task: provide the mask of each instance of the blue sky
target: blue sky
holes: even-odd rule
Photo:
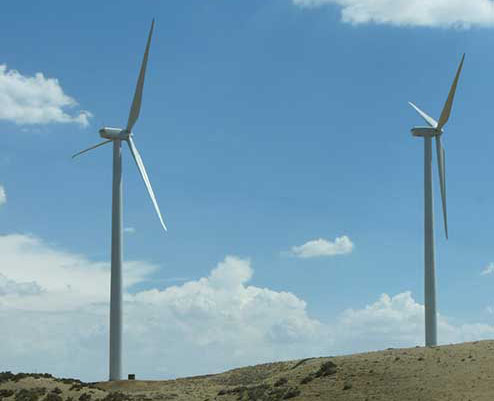
[[[445,318],[438,335],[441,343],[494,336],[491,289],[494,276],[480,273],[493,261],[492,243],[494,216],[491,212],[494,172],[490,162],[494,141],[490,127],[492,103],[493,34],[485,0],[462,6],[452,1],[450,10],[411,10],[405,15],[369,6],[365,0],[350,1],[365,12],[356,14],[334,1],[251,0],[242,2],[181,0],[177,1],[103,2],[87,1],[83,7],[60,1],[38,4],[23,1],[5,4],[0,19],[0,37],[4,82],[0,83],[1,181],[8,199],[0,208],[5,252],[9,252],[0,265],[5,290],[0,291],[0,316],[10,316],[12,331],[0,336],[4,345],[21,337],[27,328],[16,321],[17,313],[36,313],[44,299],[35,297],[55,291],[45,312],[53,314],[78,294],[60,293],[27,271],[42,275],[35,263],[50,269],[67,258],[79,266],[90,287],[93,267],[106,273],[109,259],[111,187],[111,146],[104,147],[72,161],[70,155],[99,141],[97,131],[103,124],[122,127],[126,122],[150,21],[157,18],[140,117],[133,131],[169,229],[163,233],[127,148],[124,153],[124,224],[136,231],[125,235],[124,259],[135,262],[140,276],[127,289],[130,302],[173,286],[184,293],[181,302],[198,300],[186,291],[188,284],[214,282],[212,270],[222,262],[239,275],[235,285],[267,291],[269,300],[240,321],[253,327],[267,350],[273,332],[289,336],[313,324],[314,337],[289,341],[269,357],[279,359],[420,344],[422,340],[423,266],[423,141],[410,135],[410,127],[423,123],[407,104],[410,99],[437,118],[463,52],[467,55],[451,119],[445,133],[450,240],[444,240],[436,173],[434,169],[439,313]],[[72,375],[93,380],[106,376],[105,293],[101,290],[101,315],[87,318],[97,329],[95,352],[103,366],[96,372],[82,362],[64,368],[68,354],[60,355],[50,348],[25,358],[30,347],[12,350],[0,344],[1,369],[21,370],[50,369],[60,375]],[[249,334],[239,343],[227,338],[214,344],[225,358],[193,367],[194,353],[174,370],[166,354],[154,362],[163,368],[154,370],[129,349],[125,367],[147,377],[166,377],[209,372],[249,363],[266,362],[263,355],[232,356],[241,348],[257,347],[257,337]],[[64,109],[66,117],[26,122],[30,111],[21,110],[23,117],[9,115],[6,106],[25,106],[25,93],[7,85],[14,69],[25,79],[42,72],[42,81],[57,78],[59,89],[78,104]],[[321,238],[331,243],[345,235],[353,245],[339,255],[298,258],[291,249]],[[62,323],[93,307],[91,298],[65,311],[55,334],[63,342],[69,335]],[[210,346],[204,338],[183,341],[167,332],[160,339],[177,347]],[[213,315],[204,314],[201,330],[217,325],[223,303],[214,297]],[[282,321],[276,331],[270,324],[276,311],[287,314],[292,326]],[[129,334],[128,349],[137,348],[138,334]],[[69,274],[61,286],[76,286],[77,280]],[[376,329],[389,323],[389,329],[369,341]],[[150,314],[142,329],[154,319],[166,321],[164,316]],[[37,107],[43,108],[44,90],[38,91]],[[296,308],[284,298],[287,292],[296,298]],[[158,302],[179,302],[169,294]],[[255,323],[260,315],[266,323],[261,330]],[[381,294],[392,296],[390,305],[382,301]],[[34,255],[31,262],[25,260],[23,250]],[[195,317],[193,307],[182,323]],[[46,341],[42,328],[37,341]],[[413,326],[403,337],[402,327]],[[230,277],[229,269],[217,270]]]

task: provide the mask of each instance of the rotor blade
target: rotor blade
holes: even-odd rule
[[[420,109],[414,104],[412,102],[408,102],[417,112],[432,128],[436,128],[437,126],[437,122],[431,117]]]
[[[156,198],[149,179],[141,157],[133,141],[132,137],[129,137],[127,141],[133,157],[135,161],[142,178],[145,184],[149,194],[154,206],[156,212],[165,231],[168,231],[162,217]]]
[[[82,154],[99,147],[104,145],[112,141],[113,140],[109,139],[91,147],[81,151],[73,155],[72,158],[74,158]]]
[[[446,195],[446,191],[445,160],[445,151],[441,143],[441,138],[439,135],[435,137],[436,139],[436,145],[438,168],[441,194],[443,214],[445,231],[446,239],[448,239],[448,227],[447,218]]]
[[[450,116],[453,102],[457,86],[462,69],[465,57],[465,54],[463,54],[462,58],[452,85],[446,102],[440,117],[437,129],[441,129],[447,122]]]
[[[154,20],[153,18],[148,38],[144,55],[142,62],[134,96],[130,112],[126,129],[130,132],[132,129],[139,116],[141,105],[142,95],[145,76],[148,58],[149,51],[154,27]]]

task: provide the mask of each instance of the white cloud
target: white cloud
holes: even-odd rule
[[[78,104],[74,99],[65,94],[57,79],[53,78],[47,78],[41,73],[37,73],[33,76],[25,76],[15,70],[8,70],[5,64],[0,64],[0,120],[5,120],[21,125],[43,124],[56,123],[76,123],[82,126],[88,126],[91,113],[87,111],[79,111],[73,114],[69,114],[66,110],[74,107]]]
[[[136,229],[133,227],[125,227],[124,229],[124,233],[129,234],[134,234],[136,233]]]
[[[125,276],[127,280],[124,298],[124,372],[136,373],[139,378],[162,378],[216,372],[235,367],[264,362],[423,344],[423,307],[407,292],[391,297],[385,294],[364,308],[348,309],[331,322],[323,323],[309,316],[305,302],[292,293],[248,285],[254,273],[249,260],[228,256],[205,277],[165,288],[131,291],[131,285],[149,281],[156,269],[153,265],[135,261],[127,265]],[[63,251],[32,236],[8,235],[0,237],[0,319],[3,323],[0,332],[0,352],[3,370],[24,371],[45,371],[64,376],[80,377],[85,380],[103,380],[107,374],[109,267],[107,263],[93,262],[82,256]],[[439,321],[439,337],[442,343],[456,342],[494,337],[494,327],[486,324],[457,325],[440,316]]]
[[[372,304],[358,310],[350,309],[345,311],[340,317],[337,325],[339,333],[339,343],[340,349],[353,351],[357,350],[361,351],[383,349],[390,347],[407,347],[424,343],[424,306],[416,302],[413,298],[411,292],[404,292],[392,297],[386,294],[382,294],[379,300]],[[438,337],[441,344],[447,344],[486,339],[492,339],[494,335],[494,326],[486,324],[455,324],[445,317],[438,315]]]
[[[72,310],[94,303],[106,303],[109,285],[109,263],[93,262],[83,256],[59,250],[32,236],[14,234],[0,236],[0,272],[7,280],[11,280],[17,283],[34,283],[43,290],[38,294],[33,294],[29,296],[11,296],[4,298],[0,298],[0,306],[9,307],[33,311],[49,311]],[[145,262],[129,261],[124,264],[124,285],[127,289],[144,280],[158,268]]]
[[[35,282],[17,282],[8,278],[2,274],[0,274],[0,296],[11,295],[19,295],[23,296],[28,295],[39,295],[42,291],[39,285]]]
[[[351,253],[354,247],[354,245],[348,236],[342,236],[337,238],[336,238],[334,242],[329,241],[321,238],[316,240],[309,241],[301,246],[294,246],[291,250],[292,254],[301,258],[310,258],[328,256],[342,255]]]
[[[341,13],[343,22],[354,24],[373,23],[406,26],[449,27],[463,27],[476,26],[487,27],[494,26],[494,2],[490,0],[370,0],[292,0],[294,4],[304,7],[314,7],[331,4],[339,5],[342,9]]]
[[[494,274],[494,263],[491,263],[483,269],[481,273],[481,275],[489,275]]]
[[[6,192],[4,186],[0,185],[0,206],[6,203],[7,201],[7,197]]]
[[[141,377],[169,377],[217,371],[247,364],[319,354],[327,347],[328,342],[320,338],[327,335],[322,324],[308,316],[305,302],[289,292],[279,292],[247,285],[253,274],[250,261],[228,256],[206,277],[179,285],[135,292],[129,291],[130,285],[149,281],[156,267],[142,262],[128,262],[124,277],[128,280],[124,297],[126,366]],[[93,262],[82,256],[63,251],[32,236],[8,235],[0,237],[0,321],[9,321],[8,330],[0,330],[0,351],[3,369],[50,371],[60,375],[79,376],[89,380],[106,378],[109,282],[109,267],[107,263]]]

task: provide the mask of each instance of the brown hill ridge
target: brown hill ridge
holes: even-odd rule
[[[133,381],[107,382],[86,384],[74,379],[57,379],[47,375],[0,373],[0,400],[11,401],[134,401],[172,400],[177,401],[269,401],[286,400],[353,401],[376,400],[403,401],[407,400],[440,401],[494,401],[494,340],[476,342],[430,348],[390,349],[384,351],[336,357],[303,359],[296,361],[273,363],[237,369],[220,374],[163,381]]]

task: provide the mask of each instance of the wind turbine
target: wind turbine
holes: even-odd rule
[[[436,285],[434,251],[433,195],[432,180],[432,138],[435,137],[437,158],[442,204],[444,224],[446,239],[448,239],[448,233],[446,199],[445,152],[441,142],[441,137],[444,132],[443,128],[449,119],[458,82],[464,62],[465,54],[463,54],[462,58],[445,104],[438,122],[424,112],[411,102],[409,103],[427,123],[429,127],[414,127],[411,131],[414,136],[420,137],[424,138],[424,248],[425,285],[424,287],[425,301],[425,346],[433,346],[437,345],[437,323],[436,300]]]
[[[104,127],[99,130],[99,135],[107,140],[73,155],[72,158],[113,141],[113,174],[112,207],[112,233],[111,266],[110,330],[109,380],[120,380],[122,376],[121,358],[122,354],[122,235],[122,182],[121,147],[122,141],[127,142],[141,176],[144,182],[161,224],[166,232],[166,228],[153,190],[141,157],[134,142],[132,129],[138,118],[141,106],[143,87],[149,51],[154,25],[153,19],[150,30],[133,100],[128,119],[126,129]]]

